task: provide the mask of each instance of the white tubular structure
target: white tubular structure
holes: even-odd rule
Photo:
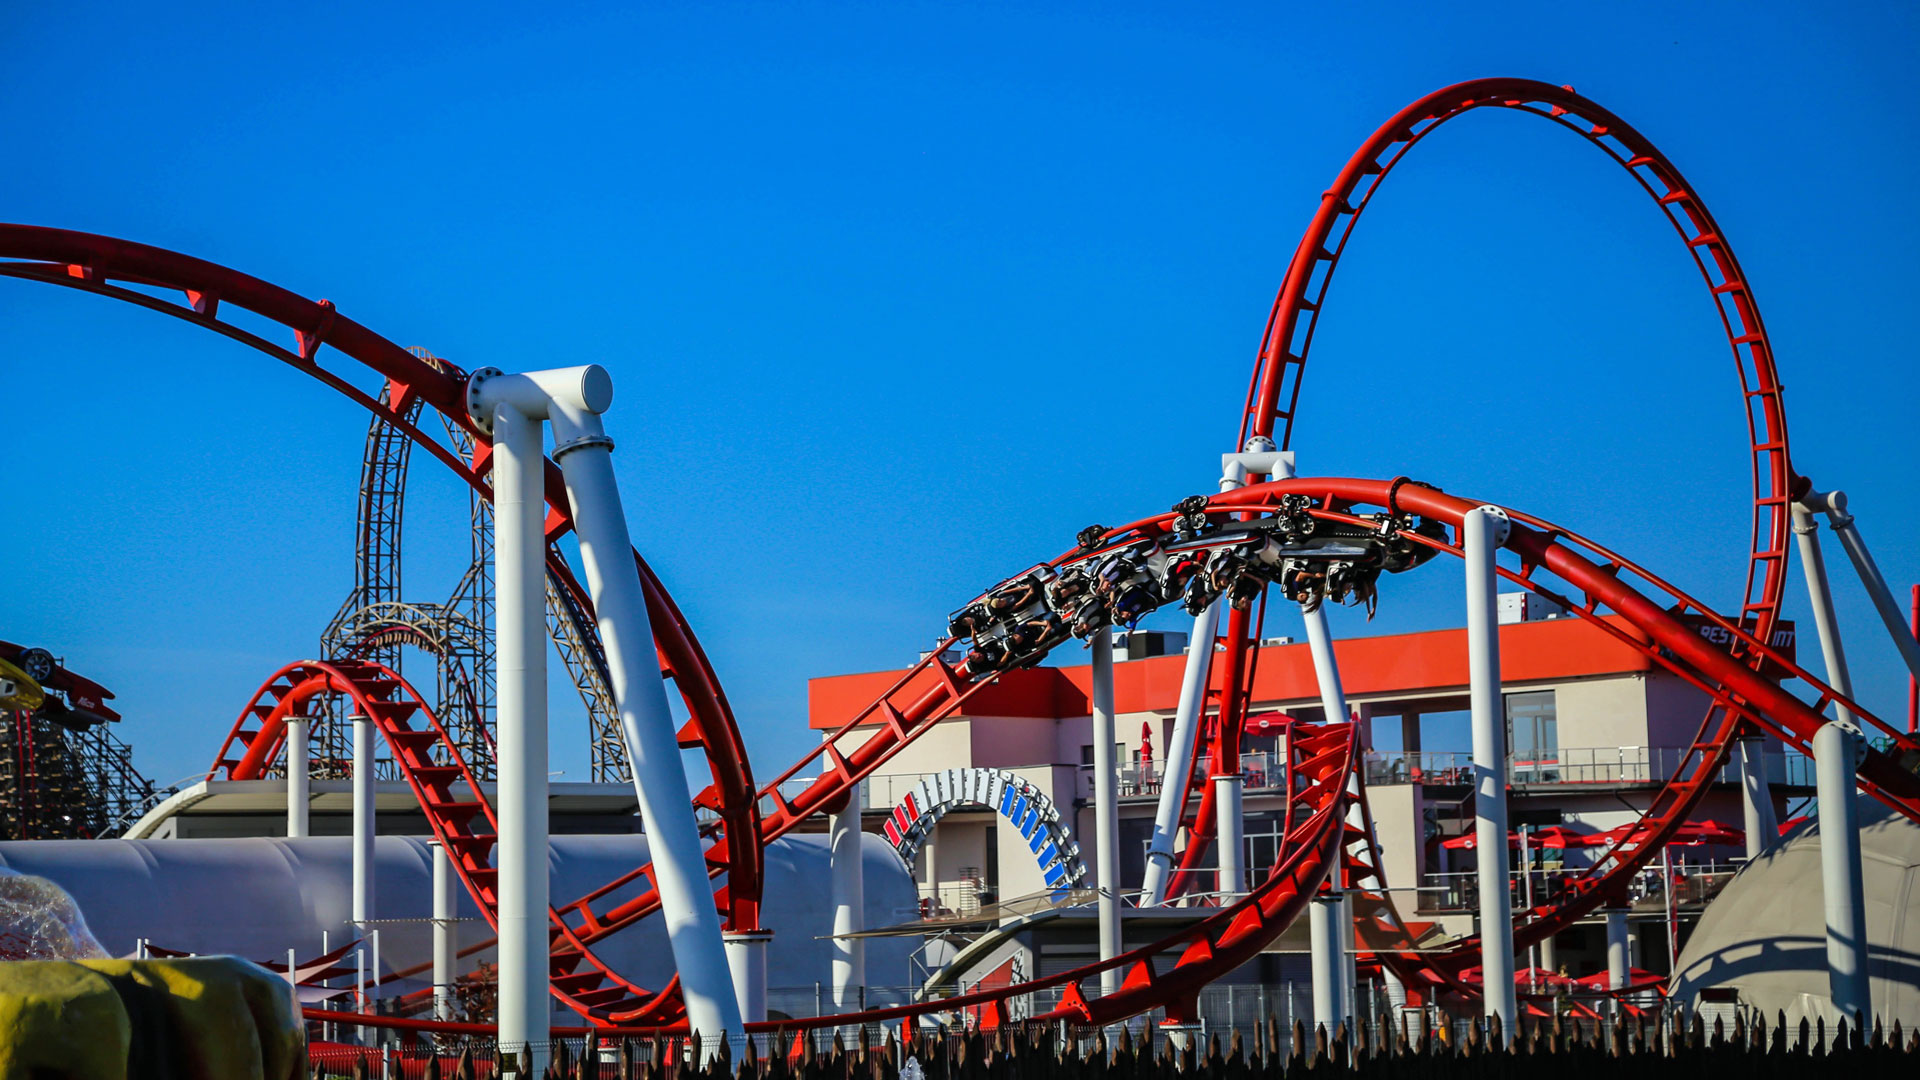
[[[1920,679],[1920,640],[1915,637],[1905,620],[1905,616],[1872,557],[1847,508],[1847,497],[1841,490],[1825,493],[1809,493],[1803,501],[1816,505],[1826,513],[1831,527],[1838,536],[1911,675]]]
[[[1629,980],[1629,959],[1628,908],[1620,906],[1610,906],[1604,909],[1608,982],[1609,989],[1618,990],[1625,988]]]
[[[432,887],[433,891],[433,964],[432,973],[435,1018],[450,1022],[454,1017],[453,983],[457,952],[457,923],[456,890],[458,884],[449,853],[442,842],[436,839],[428,841],[433,859]]]
[[[1860,729],[1850,722],[1835,720],[1823,725],[1813,739],[1831,1000],[1839,1015],[1850,1022],[1875,1015],[1871,1007],[1862,863],[1855,774],[1865,749]]]
[[[1310,942],[1313,998],[1313,1023],[1316,1028],[1324,1026],[1330,1039],[1336,1032],[1343,1013],[1346,996],[1341,977],[1345,967],[1341,957],[1343,937],[1341,922],[1343,893],[1336,891],[1322,891],[1310,902]]]
[[[287,829],[289,839],[309,836],[310,788],[308,758],[310,721],[308,717],[296,714],[288,716],[286,723]]]
[[[690,1029],[717,1039],[703,1054],[718,1053],[720,1037],[744,1033],[678,743],[628,529],[611,462],[612,443],[598,418],[612,403],[612,382],[603,367],[587,366],[515,375],[476,371],[469,384],[469,402],[498,415],[512,412],[553,423],[554,455],[564,477],[585,576],[594,604],[643,824],[648,837],[662,913],[680,979]],[[544,664],[544,607],[535,606],[541,657]],[[545,889],[538,923],[542,963],[545,956]],[[545,514],[537,512],[529,520],[536,542]],[[544,794],[546,747],[542,737],[540,791]],[[541,799],[542,858],[545,852],[545,799]],[[533,459],[537,478],[540,459],[537,448]],[[536,596],[544,586],[536,575]]]
[[[1213,780],[1218,812],[1217,845],[1218,849],[1218,873],[1217,888],[1223,902],[1234,899],[1245,893],[1247,888],[1243,856],[1244,851],[1242,805],[1244,778],[1239,772],[1217,775]]]
[[[1746,837],[1746,854],[1750,860],[1764,855],[1778,839],[1778,827],[1767,776],[1765,760],[1765,737],[1756,732],[1737,739],[1743,799],[1743,814]]]
[[[502,1053],[530,1054],[533,1075],[540,1075],[548,1059],[550,976],[548,957],[548,723],[546,694],[547,642],[545,621],[543,447],[540,423],[508,403],[482,409],[494,440],[493,487],[495,542],[496,735],[498,843],[498,1039]]]
[[[1496,552],[1507,536],[1511,525],[1504,511],[1484,505],[1465,514],[1461,532],[1465,567],[1471,715],[1476,818],[1476,857],[1486,1015],[1499,1015],[1503,1032],[1512,1033],[1517,1019],[1517,996],[1513,971],[1512,914],[1507,836],[1506,741],[1498,640]]]
[[[768,1017],[767,997],[768,983],[768,946],[774,932],[762,929],[726,933],[724,937],[736,1001],[743,1021],[747,1023],[764,1022]],[[733,1036],[733,1041],[744,1047],[744,1029]]]
[[[1142,906],[1157,906],[1164,903],[1171,874],[1174,841],[1179,828],[1187,777],[1191,774],[1198,729],[1204,720],[1208,679],[1219,615],[1224,599],[1217,599],[1196,617],[1188,651],[1178,707],[1166,754],[1154,827],[1149,847],[1143,883]]]
[[[1341,946],[1339,951],[1343,1014],[1344,1018],[1357,1022],[1362,1015],[1358,999],[1359,978],[1357,968],[1357,938],[1352,891],[1343,891],[1340,898],[1339,915]]]
[[[374,847],[375,829],[375,740],[377,736],[370,717],[358,715],[351,717],[353,735],[352,816],[352,882],[351,915],[357,932],[366,934],[368,921],[375,917]]]
[[[1817,533],[1818,526],[1808,505],[1797,501],[1791,507],[1792,529],[1796,537],[1829,685],[1845,698],[1853,699],[1850,676],[1838,628],[1837,617]],[[1854,718],[1849,709],[1835,702],[1836,717],[1851,724]]]
[[[1091,698],[1094,777],[1098,927],[1100,958],[1107,961],[1120,954],[1122,942],[1119,868],[1118,787],[1113,679],[1113,643],[1111,631],[1103,630],[1095,634],[1091,643]],[[1103,997],[1119,989],[1121,972],[1116,968],[1101,972],[1101,990]]]
[[[850,1011],[857,1007],[859,988],[865,983],[864,940],[842,936],[864,930],[864,879],[861,849],[862,832],[860,803],[861,789],[857,789],[849,798],[847,806],[830,817],[830,857],[831,897],[834,908],[831,971],[832,1002],[837,1011]]]

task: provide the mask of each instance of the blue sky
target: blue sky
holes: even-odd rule
[[[1637,5],[1444,15],[1437,6],[657,4],[644,10],[342,4],[270,16],[255,5],[16,5],[0,15],[0,218],[122,235],[213,259],[318,298],[388,336],[476,367],[605,363],[619,388],[609,423],[636,539],[695,622],[740,714],[759,774],[770,777],[805,747],[805,679],[909,663],[953,607],[996,579],[1063,548],[1081,524],[1135,517],[1212,486],[1284,263],[1323,190],[1360,140],[1402,103],[1448,82],[1502,73],[1572,84],[1646,131],[1686,172],[1735,242],[1777,341],[1799,469],[1848,492],[1890,580],[1919,581],[1911,338],[1916,15],[1906,5]],[[1375,204],[1340,268],[1307,378],[1296,444],[1303,472],[1414,476],[1556,519],[1633,555],[1709,601],[1737,601],[1748,505],[1743,426],[1732,362],[1690,260],[1630,180],[1579,140],[1527,116],[1474,115],[1420,146]],[[203,769],[251,690],[281,662],[308,655],[351,581],[352,519],[364,417],[342,399],[237,345],[130,307],[19,282],[0,282],[0,448],[12,508],[0,533],[0,637],[50,646],[116,690],[142,769],[161,782]],[[441,597],[465,558],[464,503],[451,479],[418,468],[407,523],[409,593]],[[1883,716],[1905,713],[1905,678],[1855,582],[1839,584],[1860,696]],[[1444,565],[1394,582],[1372,631],[1459,624],[1458,571]],[[585,778],[584,730],[557,679],[554,766]]]

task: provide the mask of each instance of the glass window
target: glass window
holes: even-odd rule
[[[1552,691],[1505,694],[1509,757],[1515,783],[1551,783],[1559,780],[1559,761],[1555,697]]]

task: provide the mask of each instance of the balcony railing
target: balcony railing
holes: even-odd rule
[[[1542,785],[1651,785],[1663,783],[1676,774],[1688,752],[1682,747],[1627,746],[1623,747],[1561,748],[1548,755],[1526,755],[1508,761],[1508,782],[1515,787]],[[1397,751],[1368,756],[1366,765],[1369,784],[1471,785],[1472,754],[1454,751],[1406,753]],[[1790,749],[1784,754],[1765,758],[1771,785],[1810,786],[1814,784],[1812,760]],[[1714,778],[1717,782],[1738,783],[1739,764],[1729,761]]]
[[[1480,909],[1477,875],[1474,871],[1423,874],[1416,909],[1425,915],[1474,911]],[[1704,864],[1676,865],[1673,869],[1674,901],[1679,908],[1693,908],[1710,902],[1733,876],[1738,864],[1718,861]],[[1642,869],[1627,886],[1629,905],[1636,908],[1665,908],[1666,900],[1662,889],[1663,869],[1658,865]],[[1587,875],[1587,869],[1534,869],[1532,873],[1532,896],[1536,903],[1543,902],[1559,885]],[[1516,912],[1524,908],[1527,884],[1523,872],[1517,870],[1510,875],[1512,903]]]

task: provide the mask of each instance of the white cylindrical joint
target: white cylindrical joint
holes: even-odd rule
[[[549,923],[547,647],[544,582],[544,461],[540,423],[508,404],[492,409],[496,600],[495,609],[498,849],[498,1038],[503,1052],[529,1053],[535,1076],[545,1069],[550,1016]]]
[[[1215,776],[1213,781],[1218,828],[1218,878],[1217,887],[1223,902],[1234,900],[1247,891],[1243,851],[1243,776],[1238,771]]]
[[[1311,963],[1313,1023],[1316,1028],[1324,1027],[1330,1039],[1336,1033],[1344,1011],[1346,995],[1342,982],[1345,965],[1341,955],[1344,936],[1341,925],[1342,893],[1337,891],[1322,891],[1314,896],[1309,908],[1310,954]]]
[[[309,752],[310,718],[296,714],[288,717],[286,721],[287,832],[289,839],[309,836],[310,787]]]
[[[847,806],[830,817],[829,828],[831,895],[834,910],[831,967],[831,991],[835,1011],[850,1011],[858,1007],[859,988],[865,984],[864,939],[844,936],[865,930],[864,869],[862,856],[863,830],[861,821],[860,788],[849,795]]]
[[[758,1023],[768,1019],[767,995],[768,983],[768,945],[773,935],[772,930],[759,930],[726,932],[725,945],[737,1003],[744,1023]],[[745,1036],[743,1031],[730,1034],[737,1041]]]
[[[351,718],[353,744],[352,807],[352,919],[358,932],[364,935],[369,929],[368,922],[375,917],[375,897],[376,775],[375,756],[377,733],[370,716],[356,715]]]
[[[1502,1029],[1511,1036],[1518,1014],[1513,957],[1507,802],[1507,750],[1498,635],[1496,553],[1511,531],[1508,517],[1500,508],[1484,506],[1465,513],[1461,531],[1465,568],[1471,719],[1476,818],[1476,861],[1486,1015],[1500,1017]]]
[[[1841,1018],[1853,1024],[1857,1018],[1873,1018],[1867,963],[1869,958],[1855,773],[1866,749],[1859,727],[1837,719],[1822,725],[1813,738],[1824,901],[1831,1002]]]
[[[1142,906],[1158,906],[1165,901],[1172,870],[1173,848],[1180,824],[1187,779],[1192,773],[1198,730],[1205,718],[1207,689],[1219,615],[1225,599],[1216,599],[1195,618],[1176,715],[1168,746],[1143,883]]]
[[[1098,929],[1101,960],[1110,960],[1122,951],[1119,858],[1117,731],[1114,701],[1114,663],[1112,634],[1104,628],[1094,635],[1091,644],[1091,697],[1097,880],[1098,884]],[[1101,971],[1100,982],[1103,997],[1119,989],[1121,972],[1116,968]]]
[[[1778,827],[1767,774],[1765,755],[1765,736],[1755,732],[1741,736],[1736,742],[1742,795],[1747,858],[1754,859],[1764,855],[1778,838]]]
[[[432,886],[433,890],[433,959],[432,978],[436,1018],[445,1021],[454,1019],[454,973],[457,960],[457,879],[449,852],[443,842],[435,839],[428,842],[433,862]]]
[[[584,573],[593,601],[640,812],[645,827],[670,945],[681,982],[689,1026],[703,1034],[740,1036],[742,1027],[703,850],[678,743],[678,726],[670,711],[644,595],[611,462],[610,443],[597,436],[598,420],[589,413],[575,418],[584,433],[568,443],[556,418],[556,452],[571,505]]]

